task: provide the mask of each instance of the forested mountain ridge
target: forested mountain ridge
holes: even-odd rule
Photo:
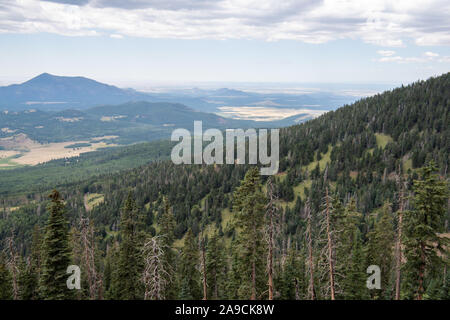
[[[61,190],[72,231],[73,258],[75,263],[84,264],[77,238],[87,230],[85,225],[80,225],[80,217],[89,218],[99,239],[83,244],[98,255],[95,267],[103,289],[101,298],[123,299],[138,298],[163,298],[198,299],[205,295],[210,298],[266,298],[267,287],[266,262],[267,244],[261,237],[269,227],[276,231],[273,240],[272,294],[278,299],[393,299],[398,293],[400,298],[449,298],[447,265],[444,238],[448,228],[448,165],[450,145],[449,119],[450,95],[450,73],[384,93],[327,113],[316,119],[280,130],[280,172],[269,185],[266,177],[260,178],[248,165],[175,165],[168,161],[161,161],[122,173],[104,176],[66,187]],[[13,235],[21,255],[37,254],[32,244],[38,242],[39,229],[31,230],[35,224],[44,228],[49,213],[44,211],[45,195],[33,193],[22,199],[8,199],[3,205],[3,217],[0,221],[0,238],[5,239]],[[129,258],[148,257],[139,247],[164,248],[162,264],[172,280],[162,277],[163,291],[155,293],[151,283],[139,280],[141,262],[136,261],[132,280],[122,273]],[[366,269],[369,264],[379,265],[382,273],[382,289],[369,290],[365,287]],[[398,228],[400,215],[404,215],[402,243],[398,245]],[[79,298],[100,298],[98,291],[88,293],[87,289],[79,294]],[[264,205],[268,202],[274,208],[275,218],[269,220]],[[94,288],[90,278],[92,265],[83,281],[85,288]],[[324,222],[333,230],[333,237],[323,238]],[[428,247],[426,261],[420,259],[420,247]],[[397,289],[396,273],[399,269],[403,273]],[[393,248],[404,248],[399,264],[398,252]],[[202,285],[206,280],[209,284],[202,294]],[[35,276],[37,270],[23,267]],[[420,231],[413,226],[428,226]],[[323,255],[329,249],[331,259]],[[39,294],[39,290],[34,288],[33,294]],[[269,202],[271,194],[276,201]],[[337,283],[330,285],[331,277]]]
[[[83,77],[73,77],[57,76],[46,73],[43,73],[23,83],[0,87],[0,96],[1,98],[0,109],[14,111],[25,110],[31,108],[36,108],[50,110],[60,110],[70,108],[82,109],[96,105],[118,103],[141,100],[145,98],[149,99],[152,98],[142,93],[131,90],[126,90]]]
[[[104,136],[115,136],[114,142],[125,144],[162,139],[167,139],[173,129],[179,127],[191,129],[194,120],[203,121],[204,127],[225,128],[232,128],[257,126],[262,126],[266,123],[258,124],[252,121],[236,120],[222,117],[215,114],[197,111],[178,103],[136,101],[115,105],[104,105],[90,108],[82,111],[76,110],[67,110],[55,112],[48,112],[37,110],[31,110],[19,112],[0,112],[0,138],[5,138],[20,134],[25,134],[31,139],[40,143],[74,141]]]
[[[263,107],[268,105],[278,108],[303,108],[312,110],[319,109],[333,109],[341,105],[355,100],[357,96],[349,95],[342,87],[337,91],[328,92],[325,88],[321,90],[307,90],[307,93],[257,93],[224,88],[216,89],[174,89],[162,92],[143,92],[130,89],[123,89],[87,78],[78,76],[59,76],[43,73],[23,83],[4,86],[0,86],[0,110],[12,112],[34,109],[49,111],[60,111],[70,109],[84,110],[95,106],[117,104],[140,101],[181,103],[201,112],[219,112],[221,106],[256,106]],[[386,86],[369,86],[373,89],[380,90]],[[316,86],[312,84],[304,84],[308,86]]]

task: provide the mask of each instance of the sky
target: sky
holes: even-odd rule
[[[391,1],[337,0],[333,1],[301,0],[132,0],[128,1],[110,0],[53,0],[45,1],[23,0],[0,0],[0,85],[22,82],[44,72],[58,75],[83,76],[122,86],[143,86],[155,83],[236,82],[270,83],[363,83],[404,84],[450,71],[450,1],[423,1],[407,0]]]

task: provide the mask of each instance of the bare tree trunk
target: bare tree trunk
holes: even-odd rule
[[[271,223],[269,231],[269,250],[268,263],[269,261],[268,270],[268,284],[269,296],[269,300],[273,300],[273,229],[272,220]]]
[[[205,244],[203,236],[201,242],[202,250],[202,264],[203,282],[203,300],[207,300],[207,286],[206,269],[206,265],[205,248]]]
[[[330,220],[330,206],[328,194],[328,187],[326,187],[326,226],[327,236],[328,256],[329,272],[330,284],[331,300],[335,300],[335,284],[334,271],[333,244],[331,235]]]
[[[97,273],[95,262],[95,244],[94,229],[92,224],[88,218],[80,218],[81,238],[83,249],[83,254],[82,258],[87,274],[89,286],[89,291],[90,299],[94,300],[99,298],[99,292],[101,289],[102,282]]]
[[[144,258],[144,270],[142,278],[145,288],[144,299],[147,300],[151,299],[158,300],[164,299],[164,290],[167,284],[165,277],[169,274],[165,267],[163,259],[164,253],[163,248],[161,245],[159,237],[152,237],[143,245],[142,251]]]
[[[309,284],[308,289],[311,301],[316,299],[315,293],[314,282],[314,270],[313,257],[312,242],[311,221],[311,214],[310,210],[309,199],[308,200],[306,206],[307,229],[306,232],[307,240],[308,252],[308,256],[309,276],[310,274],[309,280]]]
[[[7,238],[8,247],[9,251],[9,267],[11,271],[13,283],[13,299],[18,301],[19,295],[18,272],[18,268],[17,255],[14,246],[14,240],[13,236]]]

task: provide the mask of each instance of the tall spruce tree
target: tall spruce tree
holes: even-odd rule
[[[140,246],[140,229],[141,225],[140,216],[132,193],[130,191],[122,209],[121,216],[120,229],[121,241],[119,249],[119,257],[116,284],[118,297],[120,299],[128,300],[141,299],[142,295],[140,276],[142,267],[142,263],[139,250]]]
[[[239,294],[240,298],[253,299],[260,298],[266,284],[264,273],[266,259],[264,249],[264,216],[266,201],[267,200],[263,192],[258,168],[254,167],[247,172],[244,179],[236,190],[234,194],[233,210],[235,214],[237,233],[237,238],[239,247],[240,265],[240,271],[243,276]]]
[[[361,272],[365,275],[363,256],[361,240],[361,233],[359,229],[359,225],[361,222],[362,214],[357,211],[356,205],[356,201],[352,198],[346,206],[342,213],[342,217],[338,224],[338,229],[341,230],[337,237],[338,245],[336,251],[336,273],[342,275],[341,285],[342,291],[338,296],[345,299],[356,299],[360,296],[361,286],[365,286],[365,279],[362,280]],[[354,282],[358,280],[358,284]]]
[[[423,299],[426,285],[426,277],[435,273],[443,268],[443,261],[442,257],[446,255],[446,245],[448,245],[448,239],[439,235],[444,229],[444,221],[446,213],[446,207],[448,199],[448,186],[446,182],[439,179],[436,166],[432,160],[427,166],[421,169],[420,179],[414,181],[413,186],[414,196],[413,201],[414,209],[408,212],[405,216],[406,223],[405,230],[405,250],[406,262],[404,266],[405,273],[404,290],[406,298]]]
[[[179,274],[178,274],[180,286],[179,298],[186,300],[199,299],[202,297],[201,290],[199,265],[200,259],[197,239],[189,228],[185,236],[184,245],[181,251],[179,267]]]
[[[5,256],[1,251],[0,254],[0,300],[9,300],[13,298],[13,291],[12,280],[11,275],[6,265],[6,260]]]
[[[217,232],[215,232],[209,240],[207,244],[206,259],[206,264],[208,287],[208,297],[210,297],[217,300],[218,299],[225,296],[225,284],[226,268],[226,261],[224,255],[225,251],[225,247]]]
[[[368,291],[366,287],[366,267],[365,258],[362,245],[361,233],[360,233],[359,229],[355,229],[354,234],[351,254],[350,258],[350,262],[347,270],[346,277],[344,281],[345,287],[345,295],[346,299],[355,300],[368,299]]]
[[[287,254],[286,260],[283,266],[279,287],[280,293],[280,298],[290,300],[298,300],[302,299],[307,298],[307,292],[306,263],[306,250],[299,251],[293,248],[290,248]]]
[[[50,300],[73,299],[74,295],[73,290],[68,289],[66,282],[68,277],[66,273],[68,267],[71,263],[71,251],[69,247],[69,233],[68,224],[65,215],[65,205],[58,191],[53,190],[49,197],[51,200],[48,210],[50,214],[47,223],[43,246],[43,252],[42,275],[40,279],[41,298]]]
[[[379,265],[381,272],[381,289],[371,291],[372,297],[376,299],[390,299],[392,296],[392,286],[390,286],[393,274],[392,273],[394,262],[395,233],[394,229],[393,218],[390,203],[385,203],[381,209],[377,211],[377,215],[373,230],[370,231],[368,235],[369,241],[367,247],[368,265]]]

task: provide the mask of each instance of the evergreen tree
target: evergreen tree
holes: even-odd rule
[[[23,299],[28,299],[35,300],[39,299],[39,285],[40,277],[42,270],[42,240],[41,229],[39,225],[35,225],[32,235],[31,253],[29,259],[27,266],[27,280],[25,285],[28,289],[26,295],[25,293]]]
[[[265,261],[264,241],[263,237],[264,217],[266,198],[262,191],[262,187],[259,174],[259,169],[256,166],[247,172],[244,179],[234,193],[234,204],[233,208],[235,215],[239,248],[240,262],[240,271],[243,276],[239,296],[242,298],[249,298],[253,300],[259,298],[266,284],[264,273]]]
[[[38,282],[37,273],[31,264],[30,259],[27,264],[22,258],[19,269],[19,296],[21,300],[33,300],[37,299],[37,294]]]
[[[414,192],[414,209],[405,215],[406,225],[405,236],[405,250],[406,262],[404,266],[405,272],[404,290],[407,298],[414,298],[420,300],[424,298],[426,276],[434,273],[442,268],[443,264],[442,257],[446,255],[446,247],[449,239],[439,236],[439,233],[444,231],[444,221],[446,213],[446,205],[448,198],[448,187],[445,181],[441,181],[436,173],[437,169],[434,164],[434,162],[430,162],[427,166],[421,169],[421,175],[419,180],[414,180],[413,188]]]
[[[190,229],[186,233],[184,241],[184,245],[181,251],[179,267],[179,272],[180,286],[181,290],[179,294],[179,298],[182,299],[192,300],[193,299],[200,299],[202,296],[201,292],[200,277],[201,275],[198,267],[200,259],[197,240]]]
[[[306,253],[303,249],[301,252],[291,248],[288,252],[282,271],[279,288],[280,288],[280,298],[290,300],[297,300],[302,299],[306,297],[307,285],[306,276]]]
[[[116,300],[120,298],[118,290],[118,269],[114,266],[116,266],[119,260],[119,246],[117,242],[114,242],[107,250],[106,258],[103,277],[104,281],[104,290],[106,299],[111,299]]]
[[[345,299],[359,299],[361,291],[361,286],[365,287],[365,272],[362,249],[361,238],[361,233],[359,229],[359,225],[361,222],[362,215],[357,210],[355,200],[352,198],[343,211],[342,216],[338,224],[340,232],[338,235],[338,245],[336,249],[336,273],[342,275],[340,296]]]
[[[4,254],[0,252],[0,300],[9,300],[13,298],[13,291],[11,275],[6,265],[6,260]]]
[[[380,267],[381,273],[381,290],[371,290],[372,296],[379,299],[390,299],[392,296],[392,289],[390,285],[392,278],[392,268],[394,260],[394,247],[395,235],[393,222],[393,218],[389,202],[385,204],[377,213],[377,219],[375,223],[374,228],[368,235],[369,241],[367,247],[368,265],[376,265]]]
[[[135,201],[131,192],[130,191],[122,209],[120,227],[121,241],[119,249],[119,255],[117,275],[116,286],[117,284],[117,293],[119,299],[130,300],[142,298],[141,282],[139,281],[141,272],[142,264],[139,250],[140,246],[140,223],[139,218],[140,218]]]
[[[68,289],[66,282],[68,277],[66,273],[68,267],[71,263],[71,258],[69,244],[69,236],[68,225],[65,216],[65,205],[58,191],[53,190],[50,196],[51,202],[48,208],[49,216],[43,246],[43,252],[42,275],[40,279],[41,295],[42,298],[51,300],[70,299],[74,299],[74,294],[72,290]]]
[[[366,267],[364,254],[362,246],[361,235],[359,229],[355,229],[352,249],[349,267],[348,267],[344,284],[345,284],[345,290],[344,290],[346,299],[357,300],[366,299],[368,298],[368,294],[366,286],[366,280],[367,276],[365,272],[366,271]]]
[[[225,296],[226,272],[226,261],[224,255],[225,251],[225,247],[217,232],[215,232],[209,240],[207,246],[206,259],[206,263],[208,290],[208,297],[210,297],[217,300],[218,299]]]

